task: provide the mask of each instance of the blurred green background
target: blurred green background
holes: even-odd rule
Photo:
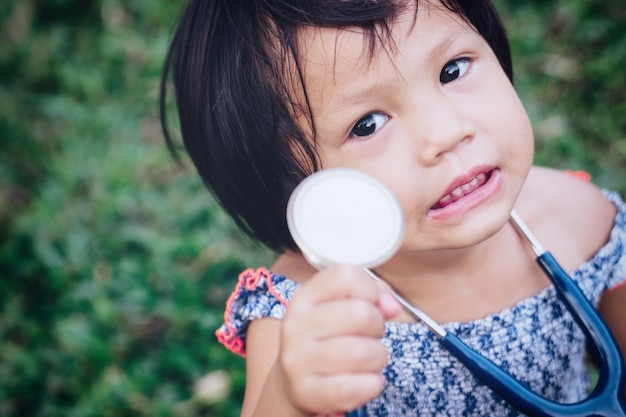
[[[224,303],[241,269],[270,263],[273,255],[243,237],[218,208],[188,164],[175,164],[167,153],[159,127],[156,104],[161,66],[171,31],[184,1],[140,0],[2,0],[0,14],[0,416],[238,416],[244,381],[243,360],[216,344],[213,330],[221,324]],[[591,171],[596,184],[626,192],[626,10],[622,0],[498,1],[511,35],[517,87],[535,126],[538,164]]]

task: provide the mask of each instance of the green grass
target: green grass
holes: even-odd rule
[[[0,299],[0,416],[238,416],[244,381],[243,361],[216,343],[213,331],[221,323],[224,304],[240,269],[270,263],[273,256],[238,233],[201,184],[189,164],[177,165],[167,154],[158,125],[156,103],[161,64],[182,1],[128,0],[7,0],[0,9]],[[626,61],[626,15],[621,0],[526,1],[522,3],[499,0],[505,11],[515,55],[516,83],[536,128],[538,163],[590,171],[598,184],[625,192],[626,120],[626,74],[621,67]],[[206,375],[221,376],[225,370],[229,392],[212,400],[197,394],[193,386]]]

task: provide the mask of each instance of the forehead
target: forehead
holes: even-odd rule
[[[316,95],[322,102],[326,101],[329,89],[339,88],[344,91],[355,89],[363,92],[363,82],[376,84],[377,80],[393,77],[401,78],[407,75],[399,71],[406,57],[420,56],[427,60],[438,51],[443,49],[464,33],[470,33],[476,36],[476,31],[463,18],[439,4],[420,1],[418,10],[412,7],[400,14],[389,26],[387,31],[382,27],[378,27],[372,32],[356,27],[338,29],[332,28],[306,27],[298,32],[298,58],[304,80],[305,87],[309,95]]]

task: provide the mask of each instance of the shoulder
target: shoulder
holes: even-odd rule
[[[291,280],[300,284],[306,283],[317,271],[314,267],[309,264],[301,253],[297,253],[292,251],[288,251],[281,255],[272,266],[271,269],[274,273],[287,277]]]
[[[594,184],[589,179],[575,173],[542,167],[533,167],[530,172],[526,183],[522,190],[519,200],[520,208],[531,210],[531,214],[538,214],[547,209],[564,211],[558,215],[565,215],[570,214],[576,216],[580,219],[585,215],[586,224],[595,223],[603,220],[602,214],[609,216],[609,227],[612,222],[616,210],[614,206]]]
[[[590,182],[566,172],[543,167],[532,167],[515,207],[545,247],[553,253],[568,270],[572,270],[593,256],[608,240],[613,227],[616,214],[616,208],[597,187]]]

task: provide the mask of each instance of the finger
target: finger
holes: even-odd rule
[[[315,410],[319,413],[337,413],[355,409],[379,396],[385,385],[385,378],[379,373],[346,373],[310,379],[307,384],[295,388],[293,395],[298,398],[304,409]]]
[[[293,313],[285,320],[283,328],[284,333],[289,334],[301,335],[303,329],[307,329],[307,336],[318,339],[350,334],[378,338],[382,337],[385,327],[385,317],[377,306],[364,301],[353,299],[341,299],[327,302],[319,305],[305,313],[299,314]]]
[[[376,304],[378,300],[381,291],[374,281],[359,267],[343,266],[336,266],[323,269],[306,282],[302,287],[294,296],[289,308],[297,307],[296,308],[308,309],[312,305],[321,303],[335,299],[353,298],[360,299]]]
[[[327,375],[339,373],[381,372],[387,364],[389,355],[387,350],[378,339],[354,336],[341,336],[324,340],[308,339],[303,343],[296,343],[286,344],[282,350],[279,359],[281,368],[292,384],[296,385],[312,375]]]
[[[384,292],[380,294],[378,302],[378,307],[383,316],[384,320],[388,320],[398,315],[402,310],[402,306],[398,300],[389,292]]]
[[[335,373],[348,373],[381,372],[387,364],[389,355],[387,350],[379,340],[368,338],[349,336],[337,337],[321,342],[320,343],[320,349],[313,349],[308,356],[308,361],[314,373],[322,375],[329,375]]]

